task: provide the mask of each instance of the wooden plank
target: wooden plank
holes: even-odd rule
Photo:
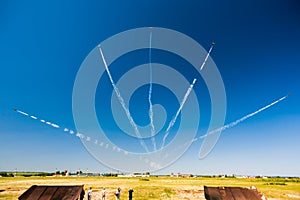
[[[66,193],[66,192],[68,188],[69,187],[63,186],[59,186],[57,190],[52,197],[52,199],[50,200],[61,200],[64,196],[68,196],[69,194]]]
[[[235,200],[233,195],[229,187],[225,187],[223,191],[224,191],[224,196],[222,196],[222,199],[225,200]]]
[[[250,189],[244,188],[243,192],[245,197],[247,198],[245,199],[257,200],[261,200],[262,196],[256,189]]]
[[[231,187],[230,189],[232,194],[234,198],[234,199],[243,200],[247,200],[247,199],[244,195],[243,190],[242,192],[243,188],[235,187]]]
[[[239,187],[208,187],[204,186],[205,198],[208,200],[261,200],[262,196],[262,194],[256,189],[245,188]]]
[[[39,200],[40,196],[42,195],[46,188],[44,187],[37,187],[39,186],[35,187],[27,198],[29,200]]]
[[[39,199],[40,200],[52,200],[52,197],[58,188],[58,186],[46,186],[45,185],[46,189],[43,194]],[[38,186],[41,187],[43,186]]]
[[[79,199],[81,191],[83,190],[83,185],[81,186],[70,186],[66,192],[67,194],[68,192],[68,196],[65,196],[61,199],[64,200],[68,200]]]
[[[219,188],[213,187],[208,187],[204,186],[205,198],[208,200],[222,200],[221,193],[220,195]]]
[[[34,189],[38,186],[34,185],[32,186],[21,195],[18,199],[20,200],[24,200],[28,199],[28,197],[34,190]]]
[[[19,200],[75,200],[79,198],[80,194],[83,189],[83,185],[69,186],[39,186],[33,185],[35,186],[32,186],[25,192],[19,197]]]
[[[17,198],[20,200],[26,200],[32,191],[34,187],[35,189],[36,185],[31,186],[29,189],[28,189],[20,196]]]
[[[83,188],[83,186],[62,186],[58,188],[58,189],[55,193],[52,198],[52,200],[74,200],[78,198]]]

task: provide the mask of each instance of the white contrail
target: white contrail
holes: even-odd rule
[[[176,114],[172,120],[171,120],[164,136],[163,139],[161,148],[163,148],[165,143],[165,141],[168,136],[170,132],[170,130],[174,125],[176,121],[178,116],[182,109],[189,95],[193,88],[195,83],[196,83],[197,79],[194,79],[192,83],[189,87],[186,93],[185,94],[183,99],[178,110],[177,110]]]
[[[39,120],[40,122],[48,125],[54,128],[60,129],[61,128],[61,130],[72,135],[74,135],[82,140],[84,139],[88,142],[92,142],[96,145],[98,145],[102,147],[105,145],[105,148],[108,148],[109,146],[109,144],[105,144],[102,142],[100,143],[97,139],[93,139],[90,137],[84,134],[78,132],[75,134],[73,133],[76,133],[72,130],[68,128],[62,128],[57,124],[53,123],[52,123],[49,121],[43,120],[45,119],[40,119],[34,115],[31,115],[15,108],[13,110],[18,113],[33,119]],[[121,148],[115,148],[112,150],[118,151],[116,152],[124,153],[124,155],[128,155],[128,152],[120,149]]]
[[[84,138],[84,135],[78,132],[77,134],[76,132],[76,136],[80,138]],[[72,135],[74,133],[73,131]]]
[[[60,128],[60,126],[56,124],[52,123],[51,126],[55,128]]]
[[[115,84],[112,77],[107,65],[107,64],[100,46],[99,44],[98,48],[100,52],[103,62],[105,66],[106,71],[109,77],[111,83],[117,96],[120,103],[124,110],[131,125],[134,129],[136,136],[140,139],[140,143],[143,148],[148,152],[150,152],[149,151],[143,140],[141,139],[142,137],[138,129],[138,128],[133,119],[131,116],[129,109],[127,108],[123,98],[122,97],[117,86]]]
[[[221,132],[225,130],[233,127],[237,125],[247,119],[257,114],[274,105],[287,98],[290,95],[287,95],[269,104],[268,105],[261,108],[256,111],[249,114],[235,121],[225,125],[219,128],[215,129],[211,131],[206,134],[194,139],[193,142],[204,138],[208,136],[209,135]]]
[[[28,116],[29,116],[29,114],[19,110],[14,110],[17,112],[23,115]]]
[[[15,108],[13,110],[25,116],[30,117],[30,118],[39,120],[40,122],[48,125],[54,128],[60,129],[61,128],[58,124],[52,123],[43,119],[39,119],[39,118],[19,110]],[[102,142],[99,144],[98,140],[96,138],[95,140],[88,136],[84,134],[77,132],[75,135],[77,137],[81,139],[85,139],[87,142],[91,142],[94,141],[94,144],[102,147],[105,144]],[[66,128],[62,128],[63,131],[72,135],[75,133],[73,130]],[[113,149],[119,152],[123,152],[125,156],[126,154],[127,156],[128,152],[124,151],[119,148],[115,149]],[[106,148],[109,147],[109,144],[106,144]]]
[[[261,108],[256,111],[249,114],[235,121],[221,127],[217,129],[211,131],[206,134],[194,139],[194,140],[190,142],[195,142],[198,140],[203,139],[209,135],[213,134],[218,133],[227,129],[235,126],[247,119],[271,107],[287,98],[287,97],[291,95],[289,94]],[[78,132],[77,131],[76,135],[78,138],[83,139],[85,138],[87,142],[91,142],[94,141],[94,145],[98,145],[104,148],[109,148],[110,145],[102,142],[97,141],[99,140],[94,140],[90,137]],[[124,153],[124,155],[128,155],[128,152],[119,148],[113,148],[113,150]],[[32,116],[22,111],[15,109],[13,110],[19,113],[28,117],[30,117]],[[63,128],[65,129],[61,129],[65,132],[69,132],[70,134],[74,134],[74,131],[70,129],[67,128]],[[188,145],[188,143],[186,143],[177,148]],[[47,122],[46,121],[42,119],[43,120],[39,120],[43,123]],[[195,83],[197,81],[194,79],[193,83]],[[52,123],[52,125],[56,125],[54,124]]]
[[[38,118],[32,115],[30,116],[31,118],[36,120]]]
[[[39,118],[34,115],[30,115],[27,113],[22,111],[15,108],[14,107],[14,111],[15,111],[21,114],[31,118],[31,119],[38,120],[38,119]],[[54,127],[55,128],[60,128],[60,126],[54,123],[48,122],[50,121],[46,121],[42,119],[41,118],[40,122],[45,123],[50,126]]]
[[[184,101],[181,103],[180,107],[177,112],[175,118],[173,118],[173,119],[170,123],[168,127],[164,136],[161,148],[163,148],[165,143],[165,141],[167,137],[169,134],[170,129],[172,128],[175,123],[177,118],[183,107],[196,81],[196,79],[194,79],[193,83],[188,89],[184,97]],[[215,44],[213,41],[211,44],[211,46],[202,64],[200,68],[200,72],[203,69],[210,54]]]
[[[151,60],[152,54],[151,56],[152,44],[152,31],[150,32],[149,47],[149,63],[150,77],[149,96],[148,94],[149,108],[149,115],[151,130],[151,139],[155,152],[156,150],[156,143],[155,138],[154,136],[156,131],[155,130],[154,122],[153,117],[153,106],[151,98],[152,96],[152,64]]]
[[[215,44],[216,43],[212,42],[211,46],[205,58],[203,63],[202,64],[200,68],[201,71],[205,65],[208,58]]]

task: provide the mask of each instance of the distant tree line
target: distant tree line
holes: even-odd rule
[[[14,174],[12,173],[4,172],[0,172],[0,176],[3,177],[14,177]]]
[[[103,174],[102,175],[102,176],[109,177],[116,177],[119,175],[116,173],[105,173]]]
[[[3,177],[8,177],[21,176],[25,177],[38,176],[50,176],[54,175],[54,173],[40,172],[0,172],[0,176]]]

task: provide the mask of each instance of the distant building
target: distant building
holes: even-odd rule
[[[178,173],[177,176],[177,178],[189,178],[194,176],[191,174],[184,174]]]
[[[117,177],[124,178],[133,177],[133,175],[131,174],[118,174]]]
[[[41,186],[33,185],[18,198],[20,200],[39,200],[43,199],[54,200],[60,199],[60,200],[64,199],[71,200],[78,200],[83,199],[84,193],[84,189],[83,185],[67,186]]]
[[[150,173],[145,172],[147,173],[143,173],[135,172],[137,173],[129,174],[118,174],[117,177],[150,177]]]
[[[150,177],[150,174],[146,173],[142,173],[136,172],[132,174],[132,177]]]

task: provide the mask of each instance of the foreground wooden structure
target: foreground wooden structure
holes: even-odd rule
[[[249,188],[241,187],[210,187],[204,186],[204,194],[206,199],[209,200],[266,200],[266,198],[254,187]]]
[[[83,185],[63,186],[41,186],[33,185],[18,198],[20,200],[78,200],[83,199],[84,191]]]

